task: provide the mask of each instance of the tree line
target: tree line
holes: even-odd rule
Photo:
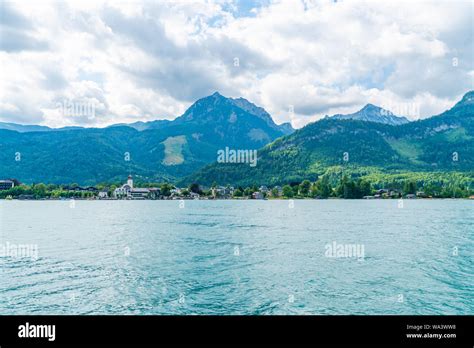
[[[444,198],[466,198],[474,195],[474,191],[470,182],[459,180],[433,180],[429,179],[419,180],[408,178],[384,182],[374,177],[366,178],[352,178],[347,175],[343,175],[338,179],[324,174],[315,181],[305,180],[301,182],[289,182],[282,187],[276,186],[264,191],[256,184],[244,188],[240,186],[233,189],[231,197],[240,198],[251,198],[255,192],[261,192],[264,197],[279,198],[331,198],[358,199],[377,194],[383,188],[385,195],[390,192],[390,197],[394,198],[417,194],[423,197]],[[8,197],[17,198],[27,197],[33,199],[44,199],[77,198],[84,199],[97,197],[99,190],[106,190],[111,197],[118,184],[99,184],[95,186],[96,191],[76,190],[78,184],[60,185],[39,183],[30,185],[22,184],[7,190],[0,190],[0,200]],[[198,183],[192,183],[186,188],[182,188],[179,195],[185,197],[195,192],[201,196],[214,196],[213,190],[217,187],[217,183],[213,183],[210,189],[201,188]],[[162,196],[167,197],[171,196],[172,192],[176,187],[170,183],[141,183],[139,187],[159,187]],[[230,189],[230,185],[225,186]]]

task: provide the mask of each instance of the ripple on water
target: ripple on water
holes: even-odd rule
[[[295,201],[291,210],[287,201],[208,201],[186,202],[186,209],[179,209],[177,202],[80,202],[72,212],[57,202],[9,202],[11,213],[2,216],[2,241],[38,243],[39,260],[0,258],[1,281],[0,286],[0,312],[7,314],[337,314],[474,314],[473,283],[474,230],[472,220],[465,217],[472,212],[472,201],[429,201],[415,200],[406,203],[404,209],[397,209],[393,201]],[[325,257],[325,246],[331,242],[364,244],[365,259]],[[458,255],[453,255],[453,247],[458,247]]]

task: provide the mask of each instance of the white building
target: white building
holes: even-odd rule
[[[107,199],[108,197],[108,191],[104,190],[103,190],[99,192],[98,195],[99,199]]]
[[[199,199],[200,195],[198,193],[190,192],[189,195],[192,199]]]
[[[134,188],[133,179],[131,175],[128,175],[127,183],[118,188],[114,189],[114,197],[117,199],[130,199],[135,200],[154,199],[158,199],[160,194],[160,188]]]
[[[132,187],[132,189],[130,192],[130,198],[136,200],[141,200],[146,199],[149,197],[150,191],[148,188],[137,188],[133,189]]]
[[[131,198],[131,192],[133,189],[133,179],[131,175],[129,175],[128,178],[127,183],[118,188],[117,187],[114,191],[114,197],[118,199],[129,198]]]

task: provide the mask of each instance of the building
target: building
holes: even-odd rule
[[[126,198],[130,196],[131,188],[128,184],[125,184],[120,187],[115,189],[113,194],[115,198],[119,199]]]
[[[388,198],[390,193],[390,190],[388,189],[378,189],[380,190],[376,190],[376,194],[373,196],[376,198]]]
[[[211,189],[212,195],[215,198],[229,198],[234,194],[234,190],[235,190],[233,186],[228,186],[226,187],[222,186],[218,186]]]
[[[159,199],[161,194],[161,192],[160,188],[149,188],[149,199]]]
[[[15,186],[15,182],[12,180],[0,180],[0,190],[8,190],[14,187]]]
[[[199,199],[200,195],[199,194],[194,192],[190,192],[190,198],[195,199]]]
[[[131,192],[133,188],[133,179],[131,175],[129,175],[127,181],[127,183],[118,188],[117,187],[114,191],[114,197],[118,199],[130,198],[131,196]]]
[[[252,194],[252,198],[254,199],[258,199],[263,200],[265,198],[263,193],[261,192],[255,192]]]
[[[176,188],[176,187],[170,190],[170,197],[178,197],[182,195],[182,190],[180,188]]]
[[[212,196],[215,198],[224,197],[225,195],[225,187],[221,186],[216,186],[218,187],[214,187],[210,190],[212,191]]]
[[[393,198],[401,198],[402,196],[402,194],[400,190],[391,190],[389,194],[390,197]]]
[[[100,191],[95,187],[91,186],[87,187],[73,186],[63,186],[62,189],[66,191],[83,192],[90,192],[97,193]]]
[[[150,190],[147,188],[132,188],[131,192],[130,190],[129,198],[133,199],[134,200],[143,200],[149,198]]]
[[[107,199],[108,197],[108,192],[107,190],[103,190],[99,192],[98,195],[99,199]]]
[[[129,174],[127,181],[127,183],[118,188],[115,189],[113,194],[116,199],[130,199],[135,200],[154,199],[158,199],[161,192],[159,188],[134,188],[133,178]]]
[[[133,190],[133,179],[131,175],[129,175],[127,181],[127,185],[129,185]]]

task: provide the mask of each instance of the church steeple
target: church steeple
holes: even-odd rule
[[[128,177],[127,184],[131,187],[129,188],[133,189],[133,179],[131,173]]]

